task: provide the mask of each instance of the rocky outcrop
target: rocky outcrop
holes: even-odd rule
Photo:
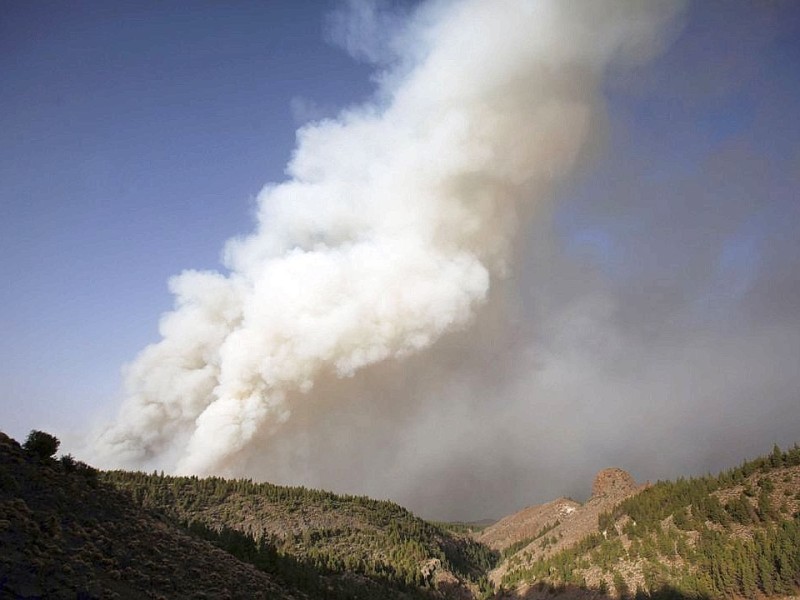
[[[528,542],[513,555],[517,557],[517,562],[528,563],[553,554],[575,544],[588,535],[598,530],[598,517],[604,512],[612,510],[618,503],[647,487],[637,484],[630,474],[619,468],[608,468],[601,471],[595,476],[592,487],[592,496],[583,504],[564,498],[545,504],[529,507],[500,521],[483,532],[479,539],[491,547],[502,550],[521,540]],[[505,560],[489,575],[497,585],[508,568],[509,561]],[[538,526],[537,533],[530,533]],[[542,524],[548,524],[543,529]]]
[[[638,489],[636,482],[628,472],[619,468],[607,468],[598,472],[594,479],[592,489],[592,497],[599,497],[609,495],[629,494]]]

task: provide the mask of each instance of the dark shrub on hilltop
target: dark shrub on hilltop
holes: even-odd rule
[[[60,440],[51,434],[42,431],[32,430],[28,435],[23,447],[26,451],[42,459],[54,457],[60,445]]]

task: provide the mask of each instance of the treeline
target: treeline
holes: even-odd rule
[[[531,556],[521,556],[526,565],[510,571],[503,579],[503,585],[514,586],[522,582],[546,581],[548,585],[586,586],[586,575],[593,566],[601,570],[600,590],[607,590],[611,584],[618,596],[645,595],[668,589],[676,594],[696,598],[791,594],[800,586],[800,511],[794,510],[800,497],[797,481],[792,474],[778,469],[800,466],[800,447],[795,445],[784,452],[776,445],[770,455],[752,460],[718,475],[658,483],[625,500],[611,512],[599,515],[598,531],[572,547],[545,558],[531,562]],[[639,568],[645,582],[643,588],[631,591],[621,569]],[[775,487],[779,484],[784,493],[778,494]]]
[[[547,579],[554,583],[559,583],[585,587],[586,583],[580,573],[582,569],[589,568],[590,562],[584,556],[601,545],[604,540],[602,534],[596,533],[588,536],[575,545],[560,551],[549,557],[537,560],[525,567],[516,569],[507,573],[502,579],[503,585],[512,587],[520,583],[538,581]],[[531,557],[530,553],[523,553],[523,559],[529,561]]]
[[[306,593],[310,596],[335,600],[371,600],[378,595],[384,598],[429,599],[434,597],[429,589],[425,589],[423,580],[414,578],[408,579],[405,574],[394,571],[390,565],[358,563],[343,564],[328,556],[326,561],[317,556],[310,560],[302,560],[292,555],[279,551],[275,545],[264,540],[256,541],[252,537],[226,526],[216,531],[199,522],[182,524],[191,534],[212,543],[242,561],[251,564],[260,570],[274,576],[277,580]],[[352,574],[359,574],[365,577],[338,577],[344,569]],[[386,583],[395,589],[386,589]]]
[[[452,521],[428,521],[433,525],[440,528],[454,533],[463,534],[471,534],[480,532],[488,526],[485,522],[474,522]]]
[[[157,506],[166,502],[175,503],[178,510],[189,511],[216,505],[234,495],[258,497],[291,510],[307,504],[322,506],[329,509],[344,507],[360,506],[377,515],[389,518],[395,513],[408,511],[395,503],[377,500],[364,496],[345,495],[299,486],[281,486],[268,483],[256,483],[249,479],[227,479],[219,477],[200,478],[196,476],[176,477],[154,471],[152,474],[117,470],[104,472],[103,477],[115,486],[126,489],[139,501]]]
[[[527,537],[517,541],[502,550],[501,555],[501,560],[508,559],[533,542],[541,538],[558,526],[561,520],[557,519],[552,523],[546,524],[533,536]],[[543,545],[548,545],[557,541],[554,537],[552,540],[547,538],[543,541]]]
[[[302,487],[290,487],[254,482],[248,479],[229,480],[221,478],[176,477],[153,474],[114,471],[102,474],[107,482],[130,493],[133,499],[145,507],[158,510],[208,536],[220,535],[215,542],[233,553],[240,552],[283,566],[289,565],[288,573],[301,576],[296,585],[313,580],[307,569],[324,574],[355,574],[405,590],[431,588],[434,570],[444,569],[478,585],[485,584],[484,575],[497,562],[498,554],[467,536],[456,534],[421,519],[393,502],[375,500],[364,496],[341,495]]]
[[[624,532],[629,535],[640,536],[654,529],[668,516],[674,515],[679,527],[685,529],[693,528],[703,522],[710,521],[725,525],[730,519],[740,520],[742,508],[750,514],[750,509],[744,508],[741,504],[732,506],[727,511],[711,493],[720,489],[741,485],[745,486],[744,493],[750,496],[754,493],[748,479],[756,473],[766,474],[775,469],[800,465],[800,446],[796,445],[783,452],[776,444],[770,455],[743,462],[740,466],[725,471],[716,476],[709,475],[702,477],[686,479],[681,478],[673,482],[661,481],[624,501],[610,514],[601,515],[599,525],[601,530],[609,530],[609,525],[627,514],[631,520]],[[759,502],[769,503],[768,495],[771,490],[764,489],[759,492]],[[764,505],[763,509],[771,518],[775,516],[773,509]],[[749,521],[754,520],[751,514]]]

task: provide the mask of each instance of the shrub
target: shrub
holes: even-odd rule
[[[26,451],[43,459],[53,457],[57,452],[60,442],[55,436],[42,431],[32,430],[29,434],[23,446]]]

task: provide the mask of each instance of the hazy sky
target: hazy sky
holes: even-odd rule
[[[590,93],[596,114],[573,171],[540,197],[530,222],[520,223],[507,273],[497,278],[471,326],[458,327],[416,355],[371,367],[347,380],[322,382],[327,404],[298,410],[277,437],[261,436],[233,473],[388,497],[432,518],[491,517],[563,494],[586,495],[594,471],[616,464],[642,480],[715,470],[800,438],[800,8],[795,2],[693,2],[654,42],[655,58],[611,61]],[[173,306],[167,280],[185,269],[224,269],[219,258],[227,239],[253,231],[261,187],[286,180],[297,127],[370,100],[391,50],[365,42],[399,29],[414,5],[389,5],[353,37],[342,36],[331,13],[340,4],[296,1],[263,3],[7,2],[0,7],[0,132],[0,241],[3,257],[0,428],[19,439],[33,428],[49,430],[76,449],[89,425],[113,418],[123,399],[120,367],[159,338],[158,317]]]

